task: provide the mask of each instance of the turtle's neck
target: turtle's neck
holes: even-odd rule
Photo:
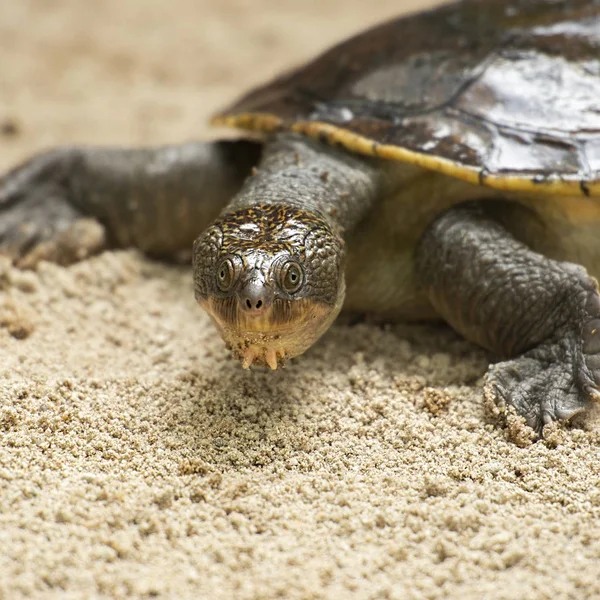
[[[247,207],[268,204],[288,205],[317,215],[326,220],[333,229],[341,233],[352,230],[370,209],[378,194],[382,177],[379,170],[372,159],[348,153],[310,139],[292,134],[279,134],[267,144],[260,165],[246,181],[239,193],[235,196],[223,213],[228,213]]]

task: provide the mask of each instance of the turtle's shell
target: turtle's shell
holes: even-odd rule
[[[215,118],[214,123],[260,131],[293,130],[357,152],[411,163],[470,181],[502,189],[600,196],[600,0],[469,0],[385,23],[344,42],[303,67],[253,91]]]

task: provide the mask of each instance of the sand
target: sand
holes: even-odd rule
[[[66,269],[44,262],[36,272],[21,272],[0,260],[0,598],[298,598],[493,599],[592,598],[600,596],[600,425],[594,416],[579,428],[556,429],[546,441],[523,447],[512,442],[508,429],[483,406],[482,381],[489,357],[445,328],[401,325],[337,324],[312,350],[280,372],[244,371],[230,360],[218,336],[193,300],[190,269],[153,263],[134,251],[109,252]],[[293,1],[21,0],[3,3],[0,16],[0,169],[46,146],[70,143],[157,144],[206,136],[205,117],[239,91],[307,57],[350,32],[410,6],[409,2],[348,0]]]

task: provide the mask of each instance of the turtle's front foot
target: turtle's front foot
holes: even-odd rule
[[[58,149],[38,155],[0,178],[0,255],[8,256],[18,266],[26,268],[34,267],[40,260],[48,260],[64,264],[75,262],[101,250],[105,244],[105,229],[94,219],[86,218],[73,202],[73,191],[70,187],[71,173],[76,167],[76,151],[68,149]]]
[[[487,375],[485,389],[487,398],[492,398],[500,408],[512,407],[539,436],[547,423],[568,419],[590,407],[600,396],[600,299],[597,283],[582,266],[550,259],[532,250],[516,239],[497,221],[487,205],[475,204],[456,207],[443,215],[430,227],[418,249],[417,260],[423,283],[433,305],[457,331],[507,360],[493,365]]]
[[[491,366],[486,377],[485,390],[486,397],[493,399],[501,409],[512,406],[516,411],[537,434],[541,436],[544,425],[561,420],[567,420],[589,408],[592,402],[600,398],[598,387],[600,376],[600,354],[585,354],[579,334],[573,333],[557,341],[539,346],[514,359],[501,362]]]
[[[512,406],[516,411],[537,434],[541,435],[544,425],[561,420],[567,420],[589,408],[593,401],[600,401],[600,298],[595,280],[585,275],[583,270],[573,265],[568,269],[578,280],[578,288],[573,285],[567,301],[571,306],[571,318],[557,328],[550,341],[544,342],[525,352],[519,357],[491,366],[486,377],[485,393],[488,397],[492,397],[501,408]]]

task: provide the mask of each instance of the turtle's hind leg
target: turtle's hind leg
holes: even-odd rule
[[[32,267],[41,259],[67,264],[109,247],[135,246],[152,255],[172,258],[191,253],[193,240],[217,215],[237,191],[260,157],[261,145],[250,140],[189,144],[142,149],[78,147],[54,149],[38,155],[0,177],[0,254],[9,255],[19,266]]]
[[[453,208],[436,220],[425,234],[417,250],[417,271],[435,309],[461,334],[507,360],[491,366],[486,377],[486,391],[501,407],[512,406],[537,433],[541,434],[544,425],[557,420],[565,420],[586,409],[599,396],[600,370],[600,298],[596,281],[581,266],[549,259],[516,240],[506,229],[485,211],[484,205],[471,204]]]

